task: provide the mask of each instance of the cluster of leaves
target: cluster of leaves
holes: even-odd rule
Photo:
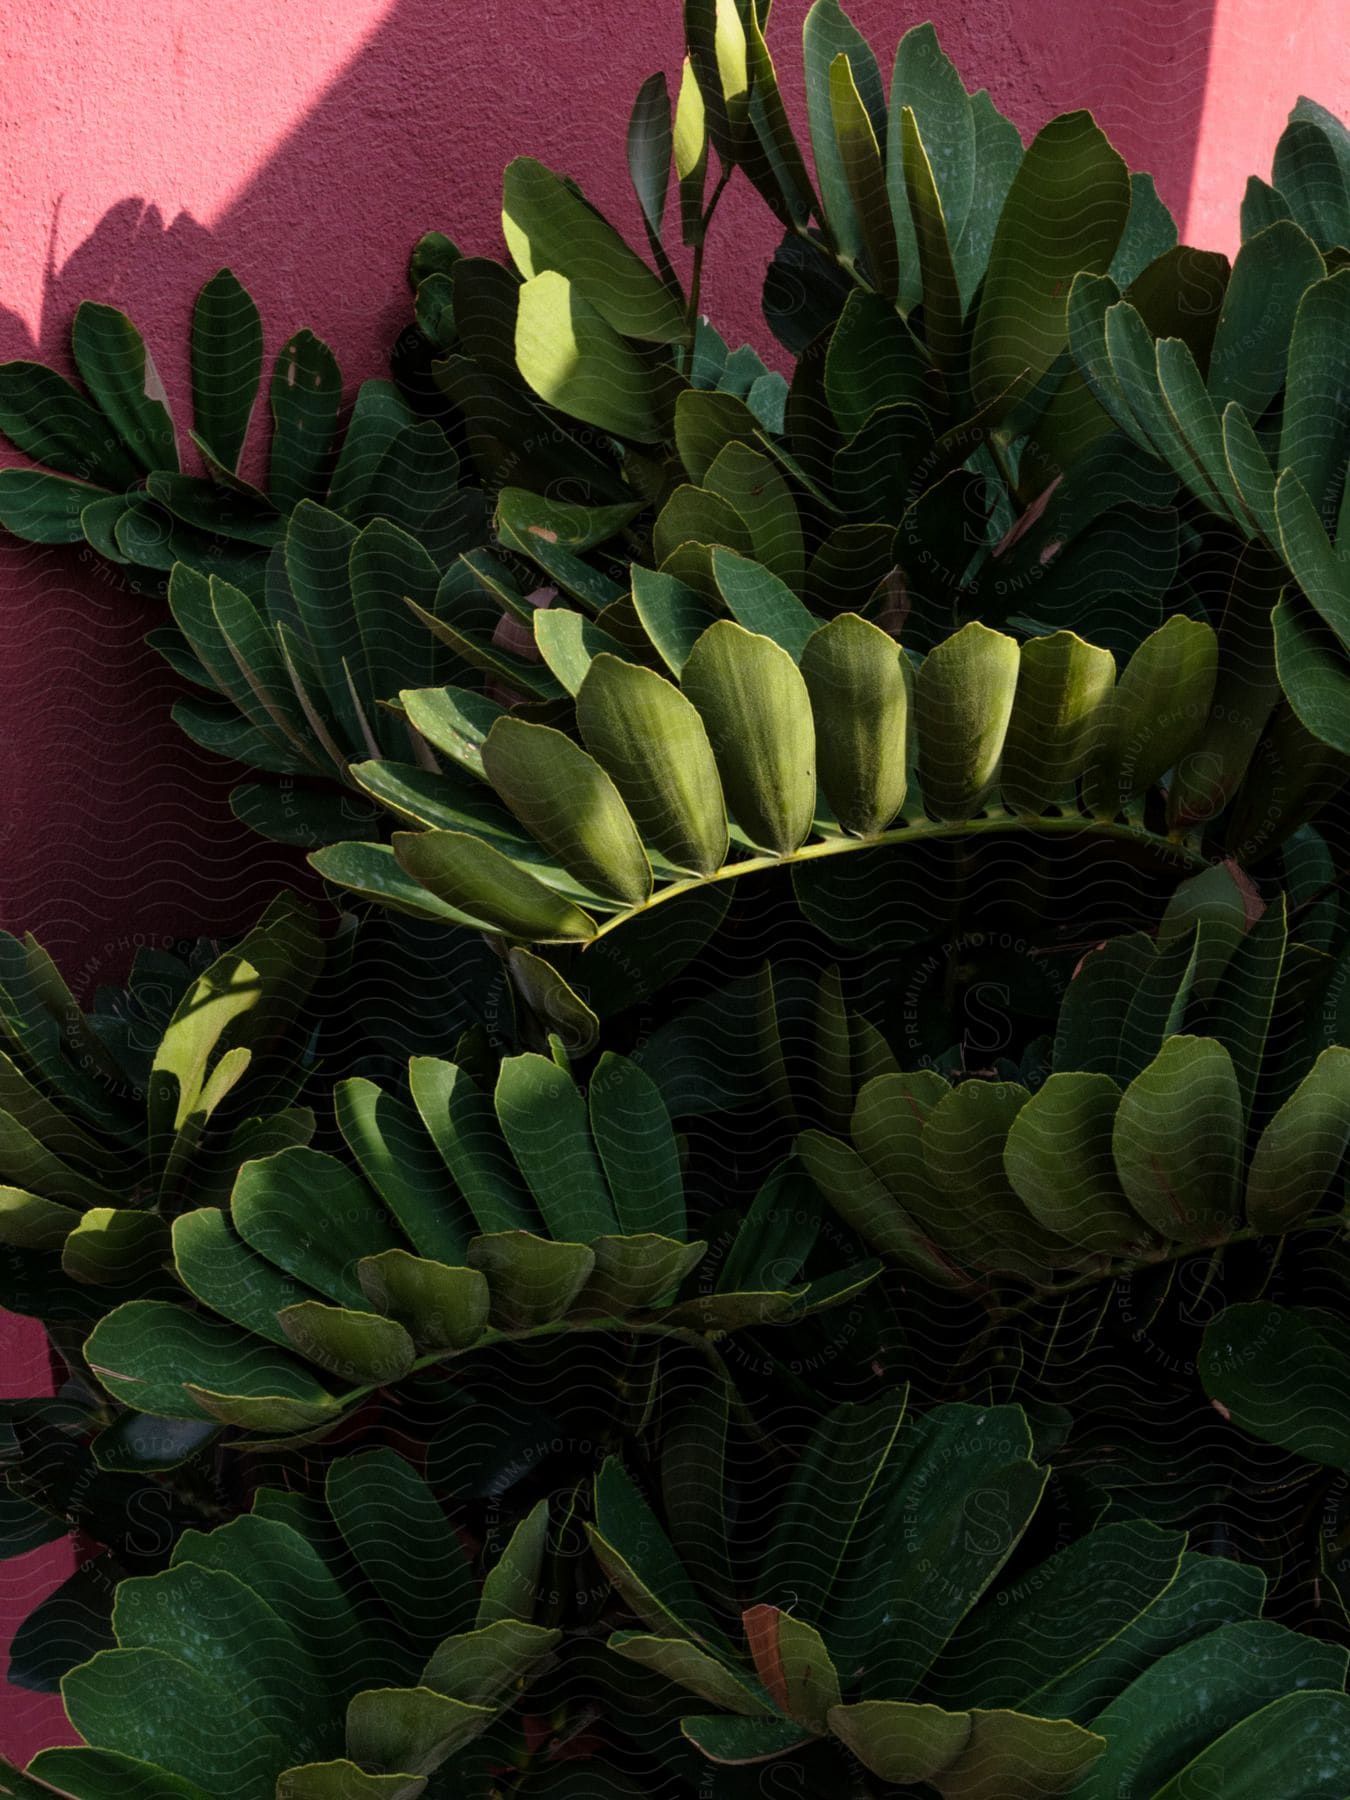
[[[805,1791],[989,1800],[1049,1795],[1336,1794],[1350,1788],[1347,1189],[1350,929],[1340,889],[1350,751],[1350,133],[1300,100],[1265,183],[1249,187],[1236,260],[1181,247],[1164,205],[1081,112],[1052,121],[1030,144],[956,74],[927,26],[903,37],[891,84],[834,0],[805,21],[807,145],[794,135],[753,0],[687,0],[683,82],[642,87],[626,139],[648,256],[631,247],[573,183],[524,158],[505,171],[506,265],[425,236],[410,261],[414,319],[345,417],[333,358],[305,332],[277,360],[266,486],[239,474],[262,369],[257,309],[223,272],[193,314],[191,476],[140,335],[109,307],[80,308],[72,350],[86,393],[30,363],[0,369],[0,428],[36,465],[0,474],[0,521],[38,543],[84,543],[169,608],[153,642],[198,693],[177,709],[192,738],[248,767],[232,803],[264,835],[303,847],[344,911],[337,922],[283,898],[236,948],[140,958],[125,989],[83,1011],[35,945],[0,941],[0,1300],[43,1321],[67,1376],[59,1395],[5,1406],[0,1526],[7,1555],[78,1530],[93,1553],[19,1633],[14,1678],[61,1692],[84,1744],[0,1775],[0,1793],[183,1800],[414,1800],[414,1796],[749,1800],[779,1758]],[[763,294],[790,376],[722,340],[698,306],[720,195],[749,182],[784,229]]]

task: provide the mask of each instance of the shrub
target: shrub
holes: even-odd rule
[[[16,1678],[61,1690],[85,1747],[43,1752],[11,1792],[227,1797],[754,1795],[764,1762],[790,1759],[802,1791],[999,1796],[1339,1791],[1350,1782],[1343,1470],[1350,1467],[1344,1208],[1350,1085],[1342,894],[1350,585],[1345,572],[1350,136],[1300,100],[1266,183],[1250,185],[1235,262],[1183,246],[1147,175],[1130,173],[1085,113],[1054,120],[1029,144],[958,76],[925,26],[902,39],[888,100],[871,51],[831,0],[805,24],[809,157],[794,135],[754,8],[697,4],[676,106],[658,77],[640,91],[626,140],[650,261],[562,178],[526,159],[505,172],[506,267],[428,235],[410,259],[414,320],[344,422],[333,359],[304,332],[281,353],[266,487],[239,474],[261,370],[256,311],[224,272],[193,315],[193,437],[207,475],[187,475],[135,328],[108,308],[81,308],[72,346],[87,396],[31,364],[0,370],[0,426],[39,466],[0,475],[0,520],[38,542],[86,542],[168,603],[156,645],[203,694],[177,709],[193,738],[252,767],[233,804],[261,832],[308,849],[335,910],[280,900],[238,947],[143,961],[86,1015],[34,945],[0,943],[0,1226],[7,1305],[42,1319],[69,1374],[60,1395],[7,1407],[5,1545],[14,1553],[77,1526],[100,1550],[20,1631]],[[763,297],[791,375],[724,343],[698,307],[719,199],[747,179],[784,227]]]

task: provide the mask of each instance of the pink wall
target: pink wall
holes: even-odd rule
[[[5,13],[0,189],[0,356],[64,361],[69,318],[83,297],[116,303],[138,320],[173,396],[185,391],[185,323],[197,287],[226,262],[257,295],[272,349],[302,323],[333,343],[350,381],[380,371],[384,348],[406,315],[401,273],[409,244],[426,228],[446,228],[470,251],[499,251],[498,182],[508,156],[526,151],[577,177],[627,230],[637,226],[624,178],[623,130],[633,91],[651,69],[679,72],[678,0],[497,0],[485,10],[445,0],[73,0],[9,0]],[[166,719],[174,684],[140,641],[155,612],[107,584],[77,552],[41,551],[0,543],[6,602],[0,613],[0,926],[35,930],[57,954],[80,997],[123,971],[136,939],[242,927],[296,865],[231,823],[220,767],[192,749]],[[1268,171],[1274,137],[1298,92],[1350,112],[1342,0],[1112,0],[941,0],[937,28],[971,87],[984,84],[1027,133],[1066,107],[1090,106],[1133,166],[1150,169],[1192,241],[1230,250],[1245,174]],[[704,293],[725,331],[763,343],[756,285],[773,237],[757,201],[743,194],[728,201]],[[0,1750],[19,1758],[62,1734],[55,1704],[9,1690],[0,1709]],[[901,31],[935,13],[923,0],[853,0],[851,13],[887,63]],[[0,1629],[58,1577],[64,1558],[45,1552],[0,1569]],[[31,1391],[43,1365],[26,1327],[0,1319],[5,1392]],[[788,94],[797,93],[804,0],[777,0],[771,34]]]

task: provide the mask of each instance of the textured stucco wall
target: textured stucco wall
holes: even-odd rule
[[[138,320],[173,396],[185,390],[185,327],[193,294],[215,268],[228,263],[258,297],[272,350],[303,323],[333,344],[350,382],[379,371],[385,346],[406,314],[401,272],[409,244],[425,228],[444,228],[474,252],[499,250],[498,179],[505,159],[524,150],[575,176],[629,230],[637,223],[624,178],[623,125],[638,81],[656,67],[678,74],[679,0],[491,0],[210,0],[7,0],[0,80],[0,358],[36,355],[64,366],[69,317],[82,297],[116,303]],[[174,684],[140,641],[154,611],[114,589],[73,552],[40,552],[0,543],[0,925],[39,933],[82,998],[123,971],[135,940],[242,927],[295,865],[235,827],[225,806],[226,780],[167,721]],[[1089,106],[1133,166],[1151,169],[1191,241],[1231,249],[1245,174],[1265,172],[1282,119],[1299,91],[1350,111],[1343,0],[1019,0],[854,0],[851,13],[887,63],[901,31],[931,15],[971,87],[984,84],[1027,133],[1066,107]],[[726,332],[763,342],[756,279],[773,237],[759,203],[746,194],[727,203],[712,253],[705,302]],[[0,1700],[0,1750],[18,1758],[61,1735],[56,1703],[10,1690]],[[58,1577],[69,1555],[45,1553],[0,1567],[0,1629]],[[43,1363],[31,1333],[0,1318],[1,1392],[31,1392]],[[787,91],[797,93],[804,0],[777,0],[770,34]]]

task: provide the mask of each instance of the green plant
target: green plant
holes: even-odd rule
[[[734,1594],[719,1584],[712,1554],[686,1566],[623,1467],[610,1461],[597,1477],[591,1541],[624,1606],[646,1629],[614,1631],[608,1648],[685,1690],[680,1733],[715,1764],[740,1765],[804,1752],[817,1792],[849,1779],[853,1758],[888,1791],[932,1789],[945,1796],[1180,1795],[1195,1781],[1226,1783],[1272,1740],[1293,1760],[1271,1775],[1293,1794],[1320,1794],[1327,1771],[1302,1766],[1348,1738],[1345,1653],[1259,1620],[1263,1587],[1253,1571],[1187,1550],[1185,1537],[1136,1520],[1110,1523],[1049,1548],[1036,1534],[1050,1476],[1020,1408],[945,1406],[903,1424],[904,1397],[828,1414],[807,1442],[774,1514],[726,1545],[739,1576]],[[1015,1575],[1005,1569],[1025,1533],[1036,1547]]]
[[[0,942],[0,1232],[11,1303],[44,1320],[68,1375],[58,1396],[4,1407],[0,1525],[13,1552],[79,1528],[98,1552],[20,1632],[18,1678],[62,1691],[85,1744],[0,1775],[0,1791],[204,1799],[756,1799],[771,1760],[805,1792],[948,1797],[1340,1791],[1350,1785],[1347,1119],[1342,513],[1346,133],[1301,101],[1229,263],[1181,246],[1147,176],[1130,174],[1085,113],[1052,121],[1028,147],[920,29],[902,39],[888,99],[872,53],[831,0],[804,27],[810,154],[795,140],[751,0],[689,0],[680,95],[647,82],[628,123],[648,261],[568,181],[525,159],[505,173],[506,267],[428,234],[410,260],[414,321],[341,430],[336,373],[308,339],[284,352],[267,493],[237,475],[257,369],[213,363],[224,315],[253,343],[251,302],[221,276],[200,305],[192,349],[202,481],[178,471],[138,337],[108,308],[81,312],[75,346],[90,403],[31,366],[0,372],[0,427],[47,467],[0,476],[0,518],[52,541],[84,540],[169,599],[157,646],[206,694],[179,709],[196,740],[254,766],[235,810],[306,850],[345,910],[335,928],[283,901],[234,952],[143,963],[86,1018],[35,947]],[[726,344],[699,309],[721,194],[749,180],[785,229],[764,293],[791,377]]]
[[[205,286],[194,309],[190,349],[195,429],[186,434],[207,468],[204,476],[182,472],[180,440],[146,347],[131,321],[111,307],[87,303],[76,312],[71,350],[87,396],[54,371],[26,361],[0,367],[0,431],[37,466],[0,471],[0,523],[30,542],[85,545],[107,560],[134,589],[167,597],[173,622],[153,628],[149,639],[184,679],[203,692],[179,701],[173,716],[194,741],[271,779],[241,783],[232,797],[238,815],[264,835],[309,846],[368,822],[372,810],[341,790],[347,761],[380,745],[396,754],[408,736],[376,703],[405,684],[456,678],[464,669],[407,613],[405,594],[434,611],[440,576],[486,536],[483,496],[441,423],[421,414],[394,382],[365,381],[344,419],[341,373],[327,346],[303,330],[280,351],[269,384],[270,437],[266,488],[257,487],[239,472],[260,389],[263,338],[256,306],[227,269]]]
[[[30,1771],[41,1780],[9,1790],[21,1794],[59,1792],[90,1800],[144,1783],[178,1799],[215,1794],[308,1800],[347,1795],[418,1795],[432,1772],[462,1770],[471,1779],[493,1750],[476,1746],[512,1705],[517,1683],[558,1644],[559,1633],[532,1622],[547,1523],[542,1507],[523,1520],[480,1583],[463,1546],[420,1475],[398,1456],[378,1450],[331,1463],[321,1504],[263,1488],[249,1513],[211,1532],[185,1532],[166,1571],[122,1583],[114,1616],[117,1644],[71,1671],[62,1686],[69,1712],[87,1747],[42,1751]],[[124,1705],[129,1685],[146,1695],[143,1708]]]
[[[849,1298],[876,1270],[867,1265],[796,1283],[809,1241],[790,1267],[781,1241],[774,1246],[775,1287],[734,1279],[765,1264],[761,1221],[753,1206],[716,1282],[697,1281],[708,1243],[690,1239],[681,1171],[668,1113],[652,1081],[626,1058],[602,1057],[583,1100],[569,1071],[541,1056],[504,1058],[490,1099],[464,1068],[432,1058],[413,1059],[409,1101],[360,1078],[339,1084],[334,1099],[337,1122],[358,1168],[300,1145],[250,1161],[236,1179],[229,1206],[185,1212],[172,1226],[172,1260],[182,1297],[131,1299],[102,1319],[82,1349],[89,1368],[114,1397],[144,1413],[294,1437],[331,1429],[344,1413],[423,1367],[501,1343],[526,1343],[567,1331],[642,1334],[702,1348],[704,1336],[794,1320]],[[316,1198],[328,1227],[313,1228]]]
[[[186,961],[158,952],[140,952],[126,988],[84,1015],[50,961],[31,940],[0,939],[3,1108],[0,1120],[0,1239],[9,1251],[3,1301],[12,1310],[35,1311],[53,1325],[78,1327],[150,1278],[167,1244],[168,1223],[179,1208],[227,1191],[239,1166],[253,1157],[310,1139],[313,1113],[295,1102],[307,1076],[307,1044],[295,1028],[324,963],[324,948],[309,914],[291,896],[282,896],[241,943],[213,960],[203,944]]]

